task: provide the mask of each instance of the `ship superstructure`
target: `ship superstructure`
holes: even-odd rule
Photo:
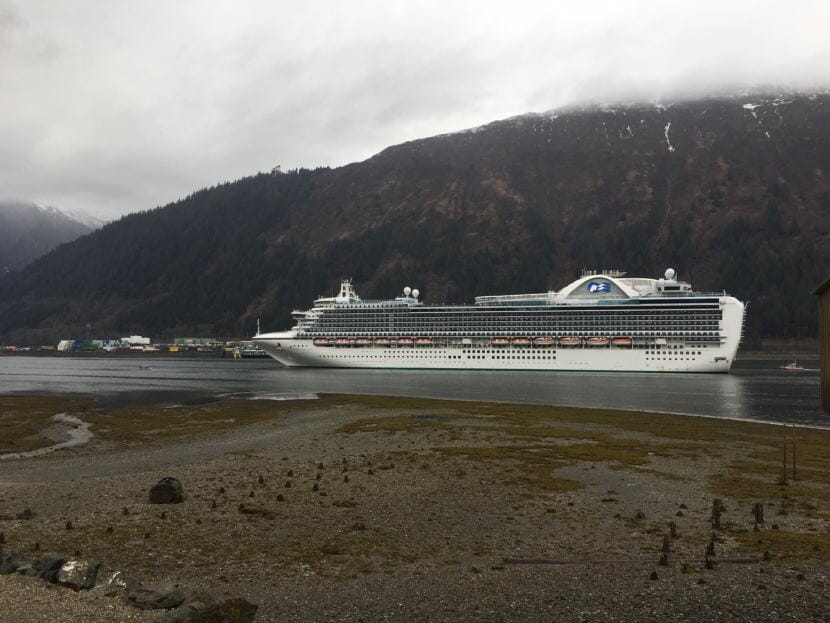
[[[726,294],[693,292],[690,284],[679,280],[670,268],[661,279],[631,278],[618,271],[584,271],[582,276],[560,290],[533,294],[478,296],[472,305],[423,305],[418,291],[405,287],[401,296],[387,300],[361,300],[350,281],[342,281],[338,296],[318,298],[311,309],[291,313],[297,323],[290,331],[259,334],[253,340],[275,359],[288,366],[394,368],[629,371],[664,372],[729,372],[741,339],[745,304]]]

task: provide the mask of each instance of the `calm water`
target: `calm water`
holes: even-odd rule
[[[9,356],[0,358],[0,393],[92,393],[104,398],[140,400],[158,396],[160,392],[197,393],[253,392],[258,394],[291,396],[300,393],[333,392],[482,400],[667,412],[830,427],[830,417],[821,412],[818,370],[798,374],[778,369],[785,359],[765,361],[739,361],[729,375],[556,372],[485,372],[294,369],[283,368],[271,360],[239,360],[204,358],[80,358]],[[807,368],[818,368],[818,361],[800,361]],[[153,370],[140,370],[139,366],[150,366]]]

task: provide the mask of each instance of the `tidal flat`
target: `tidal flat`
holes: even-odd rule
[[[53,396],[0,397],[0,453],[44,447],[57,442],[50,415],[68,413],[89,424],[94,437],[85,445],[38,457],[0,461],[0,527],[7,545],[31,556],[50,550],[94,559],[145,581],[171,581],[219,595],[241,595],[260,605],[256,621],[440,621],[467,620],[652,621],[685,618],[744,621],[821,621],[830,615],[830,431],[642,412],[369,396],[323,395],[316,399],[272,401],[233,396],[100,406],[93,398]],[[97,620],[155,620],[160,614],[133,610],[101,592],[53,594],[41,581],[17,576],[0,576],[0,595],[23,620],[67,620],[92,611]],[[166,475],[180,479],[187,497],[180,505],[151,505],[148,489]],[[714,499],[722,500],[719,527],[712,526]],[[764,521],[757,524],[753,505],[764,504]],[[30,519],[16,518],[25,508],[32,510]]]

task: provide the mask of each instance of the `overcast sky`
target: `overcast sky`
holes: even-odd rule
[[[830,87],[830,2],[825,1],[594,0],[590,2],[381,1],[348,1],[60,0],[0,0],[0,198],[26,199],[107,218],[168,203],[199,188],[274,168],[335,166],[367,158],[387,146],[412,139],[466,128],[530,111],[543,111],[582,101],[659,100],[772,84],[807,90]]]

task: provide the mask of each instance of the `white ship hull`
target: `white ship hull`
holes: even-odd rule
[[[458,349],[444,348],[316,347],[308,339],[274,338],[263,335],[256,340],[261,347],[276,360],[289,367],[331,367],[409,369],[508,370],[652,372],[688,372],[725,373],[729,371],[733,360],[726,348],[687,349],[672,351],[670,356],[658,357],[647,356],[645,351],[621,348],[582,348],[576,349],[554,348],[523,349],[505,348]]]

